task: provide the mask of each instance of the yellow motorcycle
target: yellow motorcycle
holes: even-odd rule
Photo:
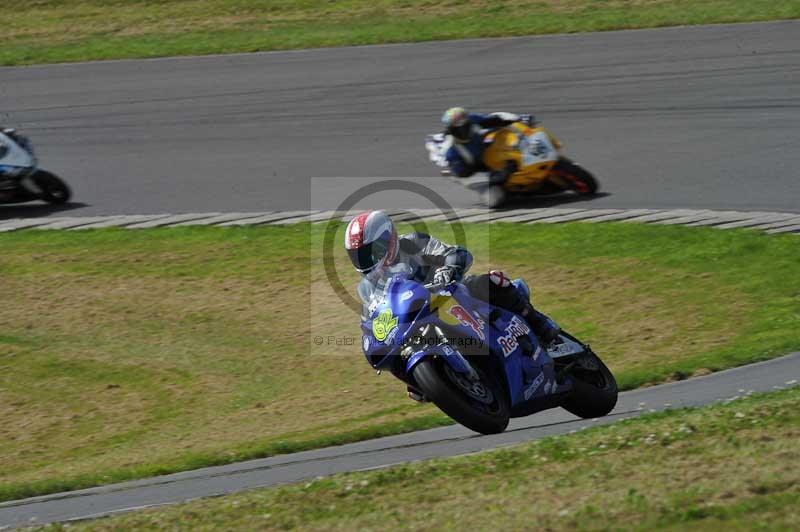
[[[501,185],[493,184],[484,177],[472,178],[453,178],[469,188],[480,193],[484,202],[491,208],[500,207],[511,195],[549,195],[569,191],[582,195],[592,195],[598,191],[598,182],[590,172],[562,155],[562,145],[556,137],[538,124],[529,125],[522,122],[515,122],[507,126],[487,132],[484,137],[485,149],[483,153],[483,164],[489,172],[500,171],[512,160],[516,165],[516,171]],[[430,160],[443,169],[448,166],[445,156],[451,142],[441,133],[427,136],[426,143]],[[450,175],[445,168],[443,175]]]

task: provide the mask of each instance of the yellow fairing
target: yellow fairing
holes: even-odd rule
[[[561,147],[560,143],[555,137],[542,127],[533,128],[518,122],[488,134],[486,139],[492,143],[485,149],[483,157],[484,163],[490,170],[499,170],[505,167],[506,161],[513,160],[517,163],[519,170],[513,174],[505,184],[505,188],[512,190],[534,190],[544,182],[558,159],[558,151]],[[527,141],[532,138],[537,138],[548,141],[552,149],[542,157],[533,156],[529,153],[525,153],[520,149],[528,146]]]
[[[459,320],[450,313],[451,308],[459,304],[452,296],[440,295],[435,295],[431,297],[430,304],[431,311],[439,310],[439,319],[450,325],[455,325],[459,324]]]

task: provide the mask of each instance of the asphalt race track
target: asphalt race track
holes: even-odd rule
[[[222,466],[90,489],[0,504],[0,527],[68,520],[103,515],[110,513],[296,481],[337,473],[382,467],[398,463],[473,452],[532,440],[546,436],[565,433],[654,410],[702,405],[717,401],[738,400],[752,392],[769,391],[795,385],[800,381],[800,352],[774,360],[742,367],[698,378],[622,393],[616,408],[609,416],[595,420],[580,420],[560,409],[548,411],[512,421],[507,431],[498,435],[480,436],[458,425],[328,448]]]
[[[0,69],[1,122],[31,134],[44,166],[64,176],[75,189],[75,202],[67,212],[33,206],[0,206],[0,219],[37,216],[334,209],[356,187],[379,178],[409,177],[445,196],[454,207],[475,207],[475,197],[435,174],[422,145],[424,134],[438,130],[438,117],[447,106],[461,104],[477,110],[533,112],[565,142],[569,154],[597,174],[606,194],[580,207],[721,209],[800,212],[800,98],[800,21],[527,38],[482,40],[142,61],[128,61]],[[456,426],[51,496],[0,503],[0,527],[79,518],[407,461],[479,451],[609,422],[653,409],[698,405],[796,384],[800,376],[800,354],[686,381],[623,393],[614,414],[596,421],[578,420],[560,409],[513,421],[507,433],[486,437]],[[408,193],[373,197],[372,206],[428,209],[431,205]],[[531,202],[533,208],[553,202]]]
[[[591,201],[598,208],[696,208],[800,212],[800,127],[800,21],[352,48],[0,69],[0,122],[30,132],[44,165],[67,179],[76,191],[71,215],[254,211],[333,208],[359,184],[318,179],[310,192],[309,177],[415,177],[446,197],[454,207],[475,207],[475,196],[440,177],[427,160],[422,137],[439,129],[438,118],[446,107],[458,104],[477,110],[533,112],[565,142],[568,154],[598,175],[608,195]],[[411,194],[394,194],[372,199],[370,206],[427,208],[432,205]],[[47,208],[0,206],[0,219],[51,213]]]

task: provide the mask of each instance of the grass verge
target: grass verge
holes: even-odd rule
[[[794,467],[800,455],[796,442],[800,432],[800,387],[741,399],[727,405],[665,412],[510,448],[470,456],[414,463],[373,472],[347,474],[286,486],[133,513],[72,525],[79,530],[311,530],[436,530],[462,528],[489,530],[750,530],[796,530],[800,524],[800,469]],[[60,524],[46,529],[61,530]]]
[[[322,3],[310,0],[175,0],[168,2],[152,0],[38,0],[21,3],[0,13],[0,22],[5,32],[4,45],[0,51],[0,63],[4,65],[238,52],[482,37],[524,35],[783,19],[800,17],[800,2],[796,0],[559,0],[508,0],[478,1],[452,0],[351,0]]]
[[[281,227],[225,228],[181,228],[143,231],[105,230],[78,232],[29,231],[0,235],[0,281],[5,302],[0,311],[0,499],[6,500],[317,447],[445,424],[449,421],[432,406],[409,404],[400,385],[387,375],[376,377],[361,356],[358,317],[347,311],[329,286],[317,258],[324,228],[305,224]],[[465,226],[466,244],[476,255],[475,272],[497,267],[530,280],[536,304],[572,332],[590,342],[611,367],[623,388],[705,373],[768,358],[800,348],[800,250],[795,236],[769,236],[753,232],[619,224],[567,224],[558,226],[489,224]],[[335,257],[347,288],[357,280],[337,245]],[[453,242],[451,225],[435,225],[429,231]]]

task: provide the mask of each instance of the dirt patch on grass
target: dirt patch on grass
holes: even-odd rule
[[[521,263],[505,269],[527,280],[532,288],[534,305],[553,317],[566,329],[592,344],[594,349],[616,370],[645,368],[684,358],[688,353],[707,352],[730,344],[730,339],[746,324],[746,317],[753,308],[748,296],[732,287],[722,286],[711,276],[694,275],[649,264],[638,259],[594,259],[580,268],[555,263],[536,261],[536,267]]]
[[[108,275],[103,268],[115,268],[132,257],[92,258],[95,275],[66,272],[59,268],[75,258],[41,253],[36,261],[48,260],[58,270],[50,274],[37,273],[37,283],[11,277],[4,286],[8,304],[0,308],[0,323],[13,324],[3,332],[36,340],[36,346],[0,345],[7,371],[1,379],[0,421],[6,447],[0,462],[3,482],[29,480],[76,471],[93,470],[170,458],[187,451],[216,452],[256,441],[329,435],[403,417],[407,413],[382,415],[377,412],[404,399],[387,379],[374,379],[361,360],[360,341],[318,356],[310,356],[311,318],[308,308],[309,286],[299,287],[279,271],[271,271],[262,281],[233,278],[165,278],[136,274],[135,269],[126,275]],[[326,298],[319,315],[324,317],[324,333],[356,337],[358,324],[351,315],[342,312],[337,298]],[[347,423],[369,398],[378,401],[363,411],[377,414]],[[177,264],[192,254],[175,251],[169,263]],[[31,384],[43,391],[31,400]],[[202,265],[203,256],[191,259]]]

